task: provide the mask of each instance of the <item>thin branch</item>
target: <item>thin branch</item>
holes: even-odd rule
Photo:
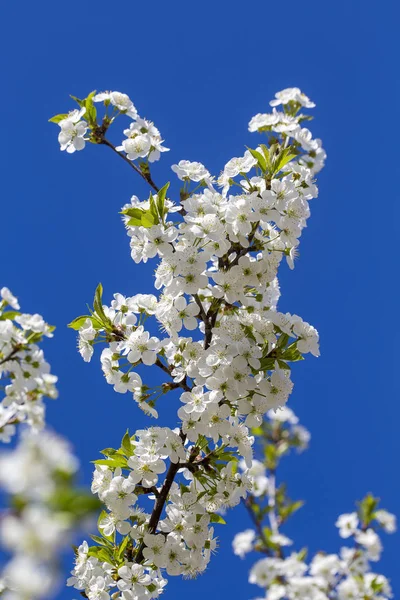
[[[139,485],[138,484],[135,488],[135,492],[140,494],[141,495],[148,495],[152,493],[153,494],[158,498],[160,495],[160,493],[155,486],[153,486],[149,488]]]
[[[269,549],[268,542],[266,538],[260,521],[256,516],[254,511],[252,507],[252,502],[250,495],[248,498],[241,500],[244,505],[256,529],[258,534],[264,545],[266,550],[270,553]]]
[[[160,368],[171,377],[172,377],[172,375],[168,367],[161,362],[159,358],[158,357],[156,361],[154,364]],[[186,382],[186,375],[183,380],[179,382],[174,382],[176,383],[176,387],[180,387],[185,390],[185,391],[190,392],[192,388],[189,387]]]
[[[158,194],[159,189],[153,181],[151,177],[150,173],[146,174],[131,161],[127,157],[126,155],[116,149],[116,148],[110,141],[103,137],[100,143],[105,145],[112,149],[115,153],[119,155],[126,163],[130,165],[133,170],[143,178],[153,189]]]
[[[276,481],[275,470],[270,470],[268,478],[268,501],[269,511],[268,513],[271,529],[274,534],[278,533],[278,522],[276,514]]]
[[[10,360],[12,360],[15,355],[16,354],[22,349],[22,345],[21,344],[17,344],[10,352],[8,355],[1,360],[0,361],[0,366],[4,364]]]
[[[171,461],[167,474],[151,515],[148,527],[148,533],[153,534],[156,532],[159,521],[170,490],[174,481],[176,475],[179,469],[182,468],[180,463],[172,463]],[[136,563],[140,563],[143,559],[143,550],[145,546],[144,542],[142,542],[138,550],[135,560]],[[181,430],[180,435],[183,444],[186,441],[186,437]]]

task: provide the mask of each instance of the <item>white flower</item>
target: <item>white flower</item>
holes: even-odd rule
[[[385,532],[389,533],[393,533],[397,530],[396,520],[396,516],[383,509],[380,509],[375,512],[375,518],[383,528]]]
[[[208,404],[214,400],[215,396],[211,396],[209,392],[205,394],[202,386],[195,386],[191,392],[185,392],[181,395],[180,399],[185,405],[179,410],[178,415],[184,418],[184,412],[191,416],[194,420],[198,420],[200,416],[206,409]]]
[[[270,106],[277,106],[281,104],[287,104],[292,101],[298,103],[307,108],[312,108],[316,106],[306,95],[301,92],[299,88],[293,87],[295,88],[287,88],[275,94],[275,99],[270,102]]]
[[[254,132],[264,128],[267,128],[277,124],[279,122],[279,118],[278,113],[274,112],[269,114],[263,114],[259,113],[250,120],[248,128],[250,132]]]
[[[137,111],[133,103],[130,99],[129,96],[120,92],[114,91],[112,92],[103,92],[95,95],[93,99],[94,102],[107,102],[107,101],[124,113],[131,117],[132,119],[136,119],[138,115]]]
[[[16,310],[20,310],[20,304],[19,306],[18,300],[11,292],[7,287],[3,287],[0,291],[1,298],[9,305]]]
[[[155,456],[146,455],[142,457],[133,456],[128,459],[128,464],[132,471],[129,475],[131,482],[135,484],[141,482],[144,487],[151,487],[157,484],[158,479],[158,475],[164,473],[166,470],[166,466],[163,460]]]
[[[139,158],[143,158],[147,156],[149,152],[151,145],[151,140],[148,135],[144,134],[138,134],[133,138],[129,138],[123,141],[121,146],[115,148],[119,151],[125,151],[129,160],[133,161]]]
[[[233,540],[232,544],[234,553],[242,558],[253,549],[253,543],[255,539],[256,535],[254,531],[249,529],[237,534],[236,534]]]
[[[343,538],[347,538],[355,534],[357,530],[359,523],[357,513],[353,512],[354,513],[348,513],[340,515],[337,520],[335,524],[339,529],[339,535]]]
[[[372,529],[368,529],[365,531],[357,531],[355,534],[355,539],[359,544],[365,548],[367,556],[370,560],[375,561],[379,560],[382,549],[382,545],[379,537],[376,532]]]
[[[81,150],[85,147],[85,141],[84,136],[86,133],[88,128],[86,122],[80,120],[87,110],[83,107],[80,111],[76,110],[72,111],[67,117],[58,123],[61,129],[58,138],[62,152],[64,149],[69,153]]]
[[[247,149],[243,157],[236,157],[231,159],[225,166],[223,171],[220,176],[218,180],[219,185],[223,186],[223,194],[225,195],[230,186],[229,179],[236,177],[240,173],[247,173],[257,164],[257,160],[256,160]]]
[[[122,592],[128,591],[140,597],[145,594],[145,587],[151,585],[151,578],[149,574],[145,572],[144,567],[137,564],[128,563],[118,569],[118,575],[120,578],[117,582],[118,589]]]
[[[165,566],[166,557],[165,552],[165,540],[164,536],[160,534],[155,535],[149,534],[145,534],[144,539],[145,547],[143,551],[144,556],[150,563],[154,563],[157,567],[161,567]]]
[[[134,363],[138,362],[140,360],[146,365],[151,365],[155,363],[157,359],[157,352],[159,348],[159,340],[155,337],[150,337],[150,333],[144,330],[143,326],[139,326],[136,330],[131,333],[126,343],[126,346],[128,350],[128,357],[129,362]]]
[[[304,150],[308,152],[312,151],[316,151],[318,148],[318,142],[315,140],[313,140],[311,131],[306,128],[302,128],[295,132],[294,137],[300,144]]]
[[[199,182],[203,180],[210,180],[211,176],[208,170],[201,163],[197,162],[192,162],[185,160],[181,160],[178,164],[172,165],[171,169],[176,173],[179,179],[183,180],[187,178],[195,182]]]

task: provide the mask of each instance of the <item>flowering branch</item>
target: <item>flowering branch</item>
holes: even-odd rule
[[[234,552],[241,557],[252,551],[267,555],[255,563],[250,572],[249,581],[265,589],[266,599],[277,598],[284,600],[303,597],[312,600],[346,600],[352,598],[367,598],[373,600],[386,600],[392,597],[389,581],[383,576],[372,573],[369,561],[379,561],[382,546],[377,532],[381,527],[388,533],[393,533],[396,528],[395,516],[378,507],[378,500],[369,494],[359,503],[357,512],[341,515],[336,523],[342,538],[354,538],[354,546],[342,548],[339,555],[320,552],[307,564],[307,549],[287,554],[286,549],[294,543],[278,530],[301,506],[303,502],[293,502],[287,497],[285,486],[276,487],[275,474],[281,458],[294,449],[303,450],[308,446],[309,434],[298,422],[297,418],[291,410],[286,407],[276,412],[270,411],[268,418],[255,433],[260,446],[262,461],[254,460],[249,473],[253,481],[253,493],[243,500],[254,527],[236,535],[233,541]]]
[[[84,149],[86,142],[107,145],[148,182],[155,193],[142,202],[135,196],[121,210],[130,241],[131,255],[136,264],[158,257],[154,283],[158,295],[114,296],[110,306],[103,303],[102,285],[98,285],[90,313],[76,318],[69,326],[78,331],[80,352],[85,361],[90,361],[96,343],[106,344],[100,357],[104,376],[118,394],[130,392],[142,411],[157,419],[156,406],[166,392],[179,389],[181,406],[177,412],[177,428],[153,427],[123,436],[120,449],[106,448],[96,462],[92,490],[106,506],[98,521],[99,536],[92,536],[97,545],[81,545],[70,583],[91,599],[127,593],[134,596],[157,597],[166,583],[162,573],[193,576],[204,571],[216,546],[213,525],[225,523],[218,510],[238,504],[249,492],[253,437],[248,429],[261,424],[265,412],[284,405],[292,389],[289,363],[301,360],[308,353],[318,356],[318,334],[313,327],[296,316],[277,312],[279,289],[276,274],[283,256],[293,269],[299,238],[309,216],[309,201],[318,195],[314,177],[323,166],[325,155],[320,143],[300,124],[309,118],[299,110],[315,106],[297,87],[281,92],[271,114],[257,115],[249,122],[249,129],[264,134],[263,143],[228,162],[216,180],[201,163],[182,161],[171,167],[182,184],[177,207],[169,197],[170,182],[159,188],[151,177],[149,164],[157,161],[167,149],[155,124],[140,117],[130,98],[118,92],[91,93],[84,99],[74,98],[80,108],[52,118],[60,127],[60,149],[70,153]],[[120,147],[112,145],[104,135],[119,117],[131,119]],[[173,380],[161,385],[148,385],[142,378],[142,367],[155,366]],[[162,339],[151,335],[147,325],[156,319],[165,335]],[[149,514],[136,501],[155,500]],[[242,473],[236,469],[240,460],[247,466]],[[104,105],[104,116],[98,117],[98,104]],[[142,489],[157,490],[153,495],[144,494]]]

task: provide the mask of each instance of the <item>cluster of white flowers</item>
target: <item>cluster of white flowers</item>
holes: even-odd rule
[[[43,352],[37,345],[44,336],[51,337],[54,328],[45,323],[42,317],[37,314],[24,314],[19,311],[20,307],[17,298],[4,286],[0,291],[0,375],[4,396],[0,404],[0,441],[8,443],[16,431],[16,424],[24,422],[30,426],[36,432],[44,426],[45,408],[43,397],[57,398],[55,384],[58,378],[50,373],[50,366],[45,360]]]
[[[91,93],[85,101],[74,97],[81,109],[76,109],[67,114],[57,115],[49,120],[56,123],[60,126],[60,132],[58,138],[61,150],[70,153],[84,149],[87,141],[98,141],[100,136],[104,134],[116,117],[122,114],[131,118],[133,122],[123,131],[126,138],[115,150],[125,152],[128,160],[145,159],[151,163],[160,159],[160,153],[170,150],[162,145],[163,141],[159,131],[153,123],[139,116],[135,107],[127,95],[116,91],[111,92]],[[95,107],[95,103],[103,103],[106,109],[102,124],[103,129],[99,131],[97,124],[97,111]],[[89,130],[89,137],[85,137]],[[108,113],[111,106],[111,114]]]
[[[176,203],[169,197],[169,183],[159,189],[153,181],[149,165],[165,150],[159,133],[152,123],[141,119],[128,96],[113,91],[77,101],[81,111],[74,113],[71,140],[60,140],[72,152],[82,129],[90,130],[89,141],[109,146],[146,180],[154,192],[143,202],[135,196],[121,209],[129,237],[132,257],[136,264],[156,258],[155,281],[156,294],[115,295],[110,307],[102,303],[102,286],[97,287],[92,310],[69,324],[79,332],[78,348],[85,361],[92,359],[94,343],[105,342],[100,361],[106,380],[119,393],[130,393],[143,411],[157,419],[156,402],[171,390],[180,390],[176,430],[154,427],[125,436],[120,450],[106,449],[97,464],[92,488],[107,508],[99,522],[100,535],[93,538],[98,546],[81,545],[71,582],[91,600],[117,594],[134,599],[156,597],[165,585],[164,575],[194,575],[204,570],[216,545],[212,524],[224,521],[218,512],[243,500],[252,484],[255,493],[264,493],[267,480],[263,475],[255,477],[258,462],[252,463],[254,437],[250,429],[261,426],[265,415],[285,405],[293,387],[288,363],[301,360],[308,353],[319,356],[318,332],[298,316],[276,310],[280,292],[276,273],[283,257],[293,269],[301,234],[310,214],[309,201],[319,195],[314,178],[326,158],[319,140],[314,140],[301,123],[310,118],[298,111],[315,106],[296,88],[280,92],[271,105],[283,104],[283,112],[257,116],[250,121],[249,130],[262,132],[266,142],[227,163],[219,177],[215,178],[201,163],[182,160],[171,168],[183,185]],[[127,138],[118,148],[105,138],[109,126],[121,112],[134,120],[124,132]],[[167,376],[167,382],[160,386],[149,385],[141,366],[155,366]],[[298,446],[307,444],[307,433],[299,425],[296,435],[292,430],[290,440]],[[104,102],[106,112],[100,124],[94,102]],[[166,334],[153,336],[152,320]],[[52,120],[62,125],[71,116],[59,115]],[[138,506],[139,501],[153,504],[148,513]]]
[[[93,497],[76,494],[72,486],[73,476],[77,469],[78,463],[64,440],[52,433],[45,431],[35,433],[25,430],[16,449],[0,453],[0,487],[11,499],[12,510],[3,512],[0,522],[0,541],[6,552],[12,554],[1,574],[2,599],[9,600],[44,599],[54,592],[59,580],[59,569],[58,558],[59,552],[69,544],[71,530],[79,518],[84,516],[85,507],[93,506]]]
[[[132,592],[132,598],[156,598],[166,583],[161,570],[165,569],[168,575],[183,575],[192,577],[204,571],[217,544],[212,524],[224,522],[221,516],[216,513],[218,509],[237,505],[250,488],[250,481],[246,473],[237,473],[235,460],[226,463],[227,453],[224,446],[210,450],[203,439],[204,447],[188,443],[180,431],[167,428],[153,427],[146,430],[140,430],[131,438],[128,433],[124,436],[120,450],[107,449],[103,451],[106,458],[97,461],[91,489],[104,504],[107,510],[103,511],[97,524],[102,538],[92,537],[102,545],[91,547],[85,542],[79,550],[69,584],[84,592],[89,599],[94,600],[100,586],[107,598],[117,590]],[[146,512],[146,506],[155,501],[155,509],[152,515]],[[167,475],[163,485],[159,485],[160,476],[167,471]],[[165,505],[165,514],[160,515]]]
[[[393,597],[389,581],[386,577],[371,571],[370,561],[378,561],[382,546],[376,528],[382,525],[378,515],[382,516],[391,526],[382,526],[387,533],[395,532],[395,519],[393,515],[383,510],[378,510],[375,517],[375,527],[371,522],[366,530],[360,529],[356,530],[354,535],[355,543],[353,547],[342,547],[339,554],[328,554],[319,551],[307,565],[304,552],[299,553],[293,552],[285,558],[283,544],[280,544],[275,553],[256,562],[250,572],[249,582],[266,589],[265,600],[296,600],[301,597],[311,600],[387,600]],[[250,530],[242,534],[243,538],[237,543],[236,554],[241,555],[253,549],[253,542],[256,536],[254,531]],[[339,521],[346,521],[351,516],[358,522],[357,512],[350,515],[341,515]],[[244,539],[246,533],[250,542]],[[348,532],[346,528],[346,535],[341,537],[348,537]],[[250,540],[250,531],[254,537]]]
[[[293,448],[306,449],[310,436],[308,431],[298,423],[298,419],[287,406],[275,412],[271,411],[258,434],[263,446],[264,461],[253,460],[252,468],[247,471],[252,483],[252,491],[245,503],[255,527],[237,534],[233,541],[233,552],[241,558],[253,551],[262,553],[264,557],[256,562],[250,571],[249,582],[265,589],[264,600],[297,600],[302,597],[311,600],[386,600],[392,597],[390,584],[386,577],[371,571],[369,561],[375,562],[380,559],[382,544],[377,531],[380,527],[387,533],[396,532],[396,517],[390,513],[378,508],[378,500],[368,494],[359,504],[358,511],[340,516],[336,523],[341,538],[354,538],[354,547],[342,547],[338,554],[317,553],[310,562],[306,562],[307,551],[286,553],[286,548],[294,543],[280,532],[280,528],[292,513],[301,507],[302,503],[288,500],[284,486],[276,488],[275,473],[279,460]],[[268,519],[268,525],[264,524],[264,519]]]
[[[0,486],[3,502],[7,499],[9,508],[2,508],[0,523],[0,542],[5,552],[10,556],[1,572],[0,589],[4,600],[36,600],[48,598],[56,589],[60,578],[59,553],[69,544],[71,531],[89,514],[98,508],[98,501],[91,495],[76,488],[74,484],[74,477],[78,464],[67,443],[60,437],[44,429],[45,413],[44,397],[57,398],[56,384],[57,378],[50,374],[50,367],[38,345],[44,336],[52,337],[54,328],[45,323],[41,315],[20,313],[18,299],[4,286],[0,291],[0,375],[3,381],[2,389],[5,395],[0,404],[0,441],[8,443],[17,430],[16,424],[21,424],[20,436],[14,450],[5,450],[0,453]]]

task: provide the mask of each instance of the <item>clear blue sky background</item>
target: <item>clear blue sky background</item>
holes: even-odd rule
[[[290,403],[313,434],[310,451],[287,461],[281,475],[290,481],[289,492],[307,502],[286,532],[295,538],[297,547],[334,551],[340,546],[334,525],[337,513],[351,510],[355,499],[370,491],[382,497],[384,506],[400,515],[399,456],[399,409],[396,370],[398,321],[398,228],[396,218],[398,187],[398,48],[395,44],[399,16],[394,2],[337,0],[330,2],[211,1],[193,2],[81,2],[70,5],[46,0],[35,4],[26,1],[1,3],[1,50],[3,92],[0,99],[2,120],[1,228],[2,234],[1,283],[18,295],[25,311],[38,312],[57,327],[55,340],[46,343],[46,353],[59,380],[60,398],[49,407],[49,423],[71,439],[82,462],[81,481],[89,485],[92,461],[100,448],[117,444],[125,429],[144,426],[143,416],[129,396],[117,395],[104,381],[97,358],[89,365],[83,363],[76,352],[74,335],[65,324],[83,312],[99,280],[104,284],[106,301],[117,291],[130,295],[152,289],[152,266],[136,266],[130,258],[129,245],[117,212],[133,193],[144,199],[147,189],[129,168],[106,148],[91,146],[72,157],[58,151],[58,127],[47,123],[49,116],[73,108],[67,94],[82,96],[93,90],[115,89],[129,93],[141,114],[155,121],[171,150],[154,169],[155,178],[162,183],[172,178],[169,166],[181,159],[200,160],[217,174],[229,158],[242,154],[244,145],[257,142],[247,131],[248,118],[265,109],[276,90],[299,85],[317,104],[312,131],[324,140],[329,162],[319,178],[320,198],[312,202],[312,216],[301,240],[301,256],[294,273],[285,268],[281,271],[281,310],[299,314],[320,330],[322,357],[303,362],[295,372],[295,390]],[[229,514],[229,523],[221,533],[221,548],[206,574],[194,582],[170,581],[165,598],[177,598],[178,590],[196,600],[202,598],[253,598],[259,590],[246,582],[250,560],[241,561],[229,553],[234,532],[249,525],[241,508]],[[399,594],[398,537],[388,537],[381,566]],[[77,598],[73,590],[66,590],[58,598]]]

